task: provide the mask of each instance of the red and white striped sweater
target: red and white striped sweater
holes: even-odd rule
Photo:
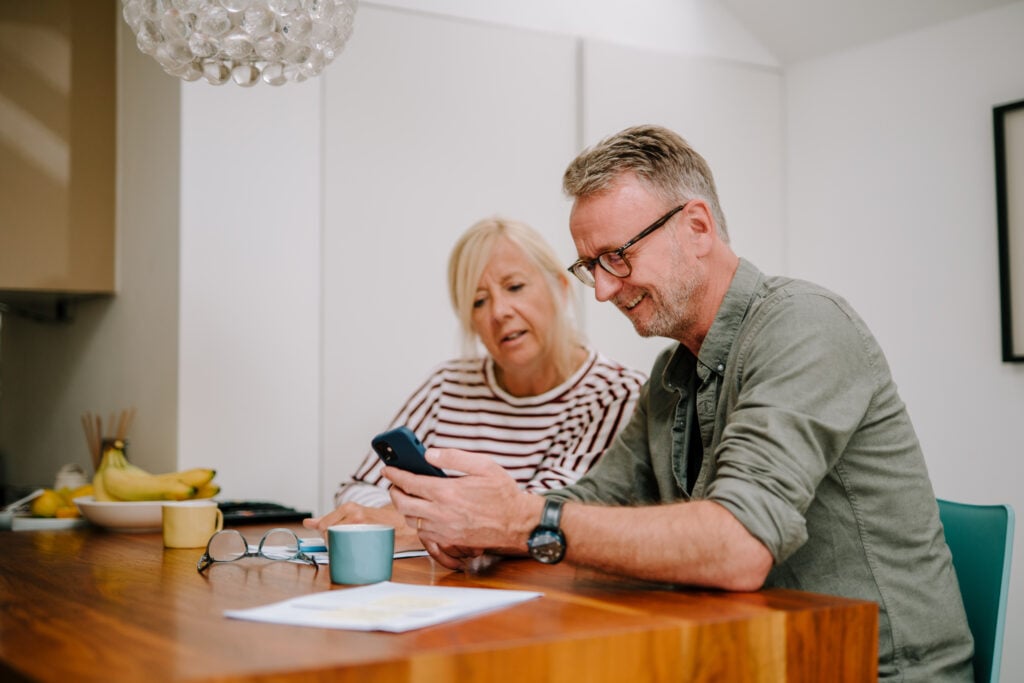
[[[427,380],[411,395],[388,428],[404,424],[414,431],[426,447],[454,448],[490,455],[494,461],[504,467],[526,491],[537,492],[559,488],[576,481],[593,465],[632,415],[645,374],[625,367],[592,349],[580,369],[559,386],[539,396],[515,397],[504,391],[495,380],[493,361],[489,358],[451,360],[437,367]],[[390,483],[381,476],[382,463],[371,449],[351,480],[342,484],[335,496],[335,505],[350,501],[376,507],[390,503],[386,490]]]

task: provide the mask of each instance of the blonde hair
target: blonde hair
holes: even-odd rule
[[[691,199],[702,199],[708,203],[717,226],[718,235],[723,242],[729,243],[728,232],[711,170],[705,159],[680,136],[668,129],[652,125],[643,125],[629,128],[606,138],[582,152],[570,163],[563,176],[563,190],[571,198],[578,199],[597,194],[607,189],[624,173],[632,173],[667,201],[682,204]]]
[[[501,238],[505,238],[520,248],[529,262],[539,270],[555,303],[555,319],[551,328],[557,368],[564,375],[572,372],[571,358],[574,348],[584,343],[573,317],[570,301],[570,281],[565,270],[551,247],[538,232],[521,222],[496,217],[480,220],[465,231],[453,247],[448,264],[448,278],[450,301],[461,327],[463,340],[463,353],[469,357],[477,356],[478,338],[472,322],[473,305],[478,285],[495,245]]]

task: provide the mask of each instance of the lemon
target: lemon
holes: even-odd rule
[[[51,489],[45,489],[43,493],[32,501],[31,512],[33,516],[40,517],[55,517],[58,508],[65,507],[64,498],[57,492]]]

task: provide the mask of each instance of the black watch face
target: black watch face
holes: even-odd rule
[[[528,543],[531,556],[542,563],[551,564],[557,563],[563,558],[565,551],[565,544],[564,537],[560,530],[554,529],[541,528],[534,531],[531,535]]]

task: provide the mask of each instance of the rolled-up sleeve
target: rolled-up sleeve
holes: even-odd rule
[[[724,426],[714,452],[717,470],[704,496],[723,505],[768,548],[777,563],[785,560],[808,539],[805,515],[823,478],[831,471],[867,412],[876,388],[871,347],[865,338],[860,321],[852,318],[834,299],[814,293],[800,292],[764,303],[735,346],[725,373],[735,375],[724,382],[737,390],[726,398]]]

